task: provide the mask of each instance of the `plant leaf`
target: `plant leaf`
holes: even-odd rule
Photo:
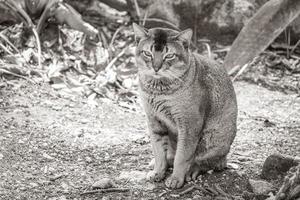
[[[230,74],[235,73],[230,69],[239,69],[239,67],[243,66],[249,62],[260,53],[266,49],[278,36],[300,13],[300,0],[271,0],[263,5],[244,27],[238,35],[225,59],[224,65],[227,70]]]

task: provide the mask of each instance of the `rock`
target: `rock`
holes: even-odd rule
[[[261,173],[261,177],[267,180],[275,179],[278,178],[278,175],[284,175],[290,168],[299,164],[300,163],[298,158],[294,158],[289,156],[286,156],[278,154],[272,154],[274,155],[270,155],[265,161],[263,165],[263,168]]]
[[[95,182],[92,186],[93,189],[103,189],[115,187],[115,183],[109,178],[102,178],[102,179]]]
[[[227,167],[228,169],[232,169],[236,170],[239,169],[239,165],[234,163],[229,163],[231,162],[227,163]]]
[[[272,184],[262,180],[257,180],[249,179],[249,182],[251,186],[253,193],[255,193],[257,195],[261,195],[268,194],[270,192],[274,190],[274,186]]]

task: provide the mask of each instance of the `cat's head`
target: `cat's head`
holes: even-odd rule
[[[192,36],[192,30],[190,29],[180,32],[174,30],[162,28],[154,28],[148,30],[136,24],[133,24],[134,33],[137,45],[136,54],[136,61],[139,69],[139,73],[145,76],[156,79],[166,78],[170,80],[178,79],[188,70],[190,57],[189,52],[189,48]]]

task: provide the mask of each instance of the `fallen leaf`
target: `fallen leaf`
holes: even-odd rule
[[[92,186],[93,189],[103,189],[115,187],[115,183],[109,178],[102,178],[102,179],[95,182]]]

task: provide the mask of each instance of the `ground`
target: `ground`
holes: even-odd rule
[[[149,163],[153,157],[147,133],[144,113],[139,105],[133,105],[135,109],[126,109],[106,99],[98,99],[98,106],[89,104],[87,100],[80,97],[67,99],[61,97],[47,84],[34,85],[25,81],[17,80],[0,83],[0,199],[128,199],[214,199],[214,190],[208,191],[216,185],[235,199],[254,199],[248,184],[248,178],[260,179],[259,175],[261,171],[262,165],[267,156],[275,152],[296,156],[300,154],[299,136],[300,122],[300,100],[295,94],[286,94],[276,91],[272,91],[260,86],[241,81],[235,82],[234,86],[237,94],[239,110],[238,125],[238,133],[228,157],[229,169],[222,172],[212,172],[202,175],[197,181],[186,184],[182,190],[169,191],[162,183],[153,184],[145,180],[145,174],[151,169]],[[81,194],[92,189],[92,184],[106,177],[110,178],[117,188],[128,188],[128,192],[110,192],[90,194]],[[202,188],[193,187],[190,192],[180,193],[194,185]]]

